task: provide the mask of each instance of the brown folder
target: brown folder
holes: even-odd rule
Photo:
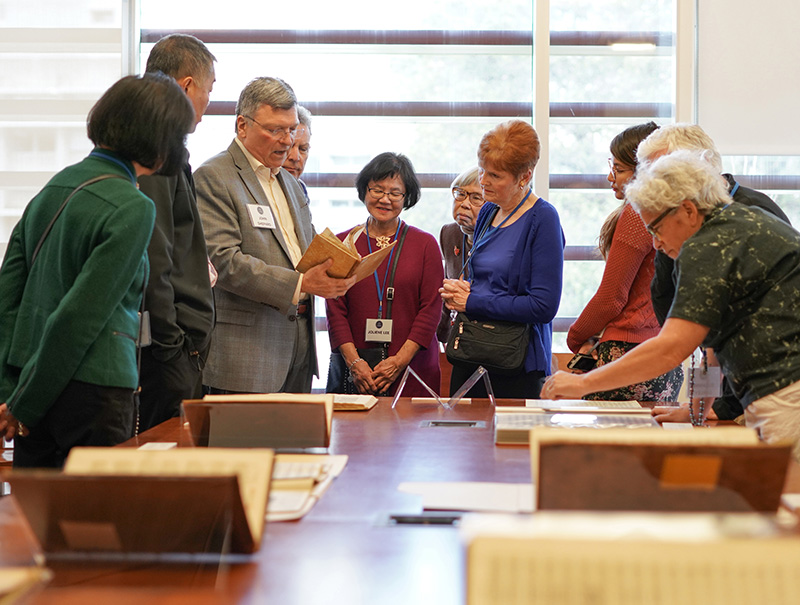
[[[184,417],[188,422],[194,446],[249,448],[262,447],[278,449],[298,449],[320,447],[329,447],[333,409],[333,395],[285,394],[208,395],[203,400],[185,400],[182,404]]]
[[[70,554],[120,554],[207,553],[212,554],[253,553],[261,543],[251,534],[240,494],[237,476],[112,476],[74,475],[45,471],[16,471],[7,475],[6,480],[11,484],[12,492],[45,553],[49,555]]]
[[[779,505],[789,461],[791,449],[789,445],[693,445],[560,442],[541,444],[538,451],[538,481],[536,487],[537,509],[558,510],[738,512],[775,512]]]

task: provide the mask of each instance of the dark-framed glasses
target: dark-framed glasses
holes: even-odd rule
[[[387,196],[391,202],[398,202],[404,199],[406,194],[402,192],[396,191],[386,191],[380,188],[374,187],[367,187],[370,194],[375,200],[379,200],[385,196]]]
[[[658,233],[657,228],[660,222],[667,216],[678,209],[678,207],[673,207],[668,209],[663,212],[657,217],[652,221],[646,225],[646,230],[649,235],[654,238],[660,241],[660,237]]]
[[[485,202],[485,201],[481,193],[469,193],[465,190],[455,186],[452,190],[452,194],[455,200],[462,202],[469,197],[470,204],[474,207],[481,207]]]
[[[611,174],[616,178],[618,174],[629,172],[633,172],[633,169],[620,166],[616,164],[613,157],[608,159],[608,163]]]
[[[298,125],[290,128],[280,127],[275,127],[275,128],[262,124],[250,116],[243,116],[256,124],[264,131],[275,138],[278,139],[284,138],[288,134],[294,139]]]

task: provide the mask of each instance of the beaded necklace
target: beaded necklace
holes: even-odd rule
[[[700,416],[695,418],[693,409],[694,389],[695,365],[695,352],[693,351],[691,355],[691,360],[689,378],[689,411],[690,423],[694,426],[703,426],[703,422],[705,415],[705,402],[704,398],[700,398],[698,411]],[[707,353],[705,347],[700,347],[702,358],[702,370],[703,374],[707,374],[708,370],[708,366]]]

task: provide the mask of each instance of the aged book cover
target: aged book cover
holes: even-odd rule
[[[373,273],[391,251],[396,242],[362,258],[356,249],[355,242],[363,230],[363,227],[357,227],[350,232],[345,240],[341,241],[327,228],[321,233],[316,235],[296,267],[297,272],[304,273],[313,267],[324,262],[331,257],[334,262],[327,272],[329,276],[337,278],[345,278],[355,275],[359,281]]]

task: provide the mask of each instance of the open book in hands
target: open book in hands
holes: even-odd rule
[[[372,274],[389,254],[396,242],[384,248],[378,250],[362,258],[356,249],[355,242],[363,231],[363,226],[358,226],[350,231],[344,241],[340,241],[328,228],[315,236],[305,253],[296,266],[296,270],[303,273],[315,266],[324,262],[329,258],[333,259],[333,264],[327,271],[328,276],[336,278],[347,278],[355,274],[358,281]]]

